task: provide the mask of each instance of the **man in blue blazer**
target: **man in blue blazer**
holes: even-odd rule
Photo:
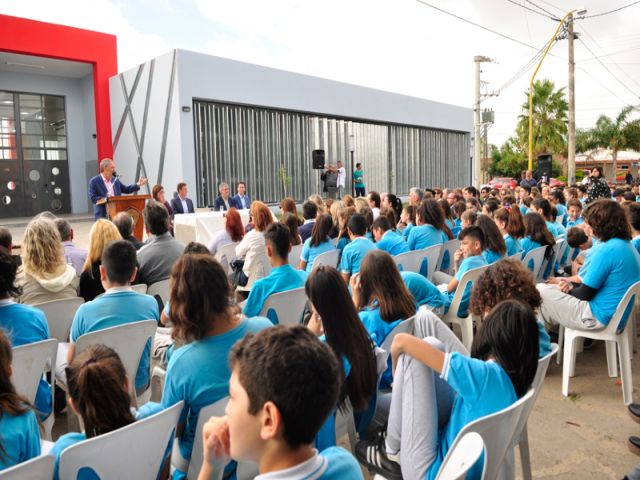
[[[172,199],[170,203],[172,209],[175,214],[194,213],[194,208],[193,203],[191,199],[187,197],[188,189],[186,183],[180,182],[177,186],[177,190],[178,196]]]
[[[136,184],[126,185],[122,184],[119,179],[114,176],[115,170],[115,164],[112,159],[106,158],[100,161],[100,174],[94,177],[90,180],[88,189],[90,198],[94,206],[94,219],[107,218],[106,206],[105,205],[107,197],[112,196],[118,196],[137,192],[143,186],[147,183],[147,179],[141,177]]]
[[[237,194],[233,198],[237,206],[235,207],[238,209],[250,209],[250,205],[251,203],[250,199],[246,194],[246,186],[245,182],[241,181],[237,185]]]
[[[229,197],[230,190],[228,184],[223,182],[219,187],[219,192],[220,194],[215,200],[213,208],[214,211],[226,211],[232,207],[239,209],[234,197]]]

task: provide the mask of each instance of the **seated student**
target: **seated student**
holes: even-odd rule
[[[573,227],[583,224],[582,211],[583,207],[581,202],[577,199],[570,199],[567,204],[568,205],[567,214],[568,214],[567,219],[566,229],[568,230]]]
[[[549,200],[552,206],[556,207],[557,213],[557,222],[562,225],[566,227],[567,217],[567,207],[564,202],[566,202],[563,191],[558,189],[552,191]]]
[[[22,291],[15,285],[17,270],[17,266],[12,256],[4,247],[0,247],[0,330],[4,330],[12,347],[16,347],[48,339],[49,333],[47,321],[43,311],[33,307],[13,302],[14,298],[18,297]],[[35,401],[35,408],[43,420],[52,412],[51,386],[42,378],[39,384]]]
[[[631,230],[623,208],[619,204],[608,199],[601,199],[591,202],[584,212],[585,226],[590,228],[598,241],[587,258],[588,265],[584,266],[579,275],[570,279],[554,277],[546,284],[537,284],[543,300],[540,314],[547,325],[560,325],[579,330],[600,330],[607,326],[619,303],[629,287],[640,278],[640,256],[631,243]]]
[[[411,230],[415,226],[416,218],[415,220],[416,208],[414,205],[408,205],[403,207],[398,224],[396,226],[396,230],[403,235],[404,239],[406,240]]]
[[[495,222],[487,215],[480,215],[476,221],[476,225],[482,230],[485,242],[482,255],[486,262],[486,263],[490,264],[503,258],[507,251],[505,241]]]
[[[495,199],[490,198],[486,201],[485,201],[483,206],[482,207],[482,215],[487,216],[492,219],[495,212],[496,211],[500,208],[500,206],[499,202]]]
[[[340,264],[340,270],[345,282],[349,282],[350,277],[360,271],[360,265],[365,255],[370,251],[376,249],[375,245],[371,241],[364,237],[366,230],[366,222],[365,217],[361,214],[355,214],[350,217],[347,229],[349,235],[350,241],[344,248],[342,254]]]
[[[448,309],[455,294],[460,281],[465,273],[472,269],[487,265],[486,261],[482,255],[485,243],[484,234],[481,228],[477,226],[470,226],[462,230],[459,236],[461,242],[459,250],[454,253],[454,267],[455,275],[452,277],[442,272],[435,272],[433,276],[434,282],[439,285],[446,284],[443,288],[446,302],[444,306]],[[467,315],[468,306],[471,294],[472,285],[470,282],[466,287],[462,297],[458,313],[459,316],[463,317]]]
[[[304,223],[299,227],[299,232],[302,242],[306,241],[311,235],[314,223],[318,214],[318,207],[316,203],[312,201],[308,200],[303,203],[302,208],[302,214],[304,219]]]
[[[0,328],[0,471],[39,456],[41,452],[41,443],[39,427],[37,418],[27,399],[16,393],[15,388],[11,381],[12,371],[11,367],[13,354],[11,345],[4,331]]]
[[[99,273],[106,294],[80,306],[75,315],[71,327],[66,363],[70,364],[75,354],[75,342],[84,334],[124,324],[150,319],[159,320],[158,304],[154,297],[133,291],[130,286],[137,273],[136,262],[136,251],[134,246],[126,240],[113,241],[106,246],[102,254],[102,260]],[[135,379],[135,387],[137,391],[143,391],[149,385],[149,354],[152,342],[148,342],[143,352]],[[61,365],[56,368],[60,371],[66,365]]]
[[[137,413],[130,405],[129,380],[121,360],[114,350],[104,345],[92,345],[76,356],[66,368],[69,407],[83,420],[84,433],[73,432],[67,433],[58,438],[50,452],[55,457],[54,480],[58,479],[59,459],[64,450],[80,442],[121,428],[157,412],[144,405]],[[91,469],[88,473],[83,468],[78,479],[97,478]]]
[[[380,216],[373,222],[372,229],[373,236],[376,242],[376,247],[387,252],[392,256],[407,252],[409,251],[409,247],[403,237],[392,230],[391,224],[387,218],[383,216]]]
[[[462,217],[466,209],[466,203],[463,201],[459,201],[450,206],[451,207],[456,218],[456,227],[462,229]],[[472,223],[475,223],[475,218],[474,220]],[[475,214],[475,211],[472,212]]]
[[[244,318],[233,303],[231,287],[222,266],[210,255],[191,255],[181,255],[174,266],[171,277],[170,311],[169,316],[173,324],[172,336],[176,344],[182,345],[173,352],[169,358],[161,404],[165,409],[184,399],[185,405],[180,421],[182,426],[178,441],[180,454],[186,461],[190,459],[199,412],[203,408],[226,396],[228,392],[230,372],[227,360],[232,345],[248,333],[255,332],[274,325],[267,319],[262,317]],[[186,472],[179,467],[172,478],[185,478]]]
[[[597,244],[597,240],[589,236],[582,227],[571,227],[567,233],[567,242],[570,248],[578,249],[573,255],[572,264],[565,268],[565,273],[571,276],[576,275],[585,263],[586,258],[591,251],[592,245]]]
[[[304,242],[299,265],[299,269],[310,273],[312,269],[316,257],[321,254],[336,249],[329,236],[333,226],[332,217],[328,214],[320,214],[317,218],[313,226],[311,237],[307,238]]]
[[[640,253],[640,204],[635,202],[627,204],[627,214],[632,231],[632,238],[631,242],[635,249]]]
[[[291,250],[289,229],[281,223],[271,223],[265,233],[266,254],[273,268],[268,276],[259,279],[254,283],[244,307],[243,312],[247,317],[253,317],[259,315],[263,307],[265,301],[270,295],[297,288],[303,287],[308,275],[305,271],[294,269],[288,262],[288,254]],[[278,323],[276,316],[267,315],[274,323]]]
[[[449,235],[450,231],[444,221],[444,214],[437,201],[431,198],[428,198],[423,200],[417,208],[416,217],[417,226],[412,229],[408,237],[407,242],[410,250],[418,250],[444,243],[450,239]]]
[[[417,305],[410,293],[406,288],[391,256],[385,252],[377,249],[368,253],[363,260],[359,275],[352,277],[350,284],[354,303],[359,311],[359,315],[367,331],[376,345],[381,346],[387,336],[396,325],[415,314]],[[383,376],[381,382],[381,388],[389,388],[391,381],[391,363]]]
[[[532,211],[541,215],[542,215],[545,220],[546,225],[548,229],[552,234],[554,238],[562,235],[566,235],[566,229],[561,225],[557,223],[553,220],[552,207],[549,201],[543,198],[535,199],[532,205]]]
[[[529,306],[536,314],[542,302],[541,296],[536,288],[536,283],[529,270],[518,260],[505,259],[491,265],[478,279],[472,292],[470,304],[470,310],[474,315],[482,317],[488,314],[496,305],[504,300],[512,299],[517,300]],[[539,357],[542,358],[551,352],[551,341],[549,335],[546,331],[542,320],[538,318],[537,322],[539,333]]]
[[[549,259],[553,252],[552,248],[555,243],[553,235],[549,230],[544,219],[540,214],[532,212],[525,216],[525,237],[522,241],[523,252],[522,257],[524,258],[529,251],[546,245],[545,259]],[[531,269],[532,267],[532,260],[527,267]]]
[[[418,306],[427,306],[429,309],[440,312],[447,302],[444,296],[432,282],[419,273],[407,271],[402,271],[400,274],[403,281]]]
[[[520,241],[525,235],[525,230],[524,219],[520,211],[516,206],[511,204],[497,210],[494,214],[494,220],[500,232],[503,236],[506,247],[506,255],[510,257],[523,251]]]
[[[337,270],[328,266],[322,266],[313,271],[306,283],[305,290],[311,305],[312,314],[307,327],[329,345],[341,362],[345,383],[341,389],[337,409],[344,408],[348,399],[356,414],[359,430],[364,430],[373,416],[375,405],[375,396],[378,378],[374,345],[359,317],[346,285]],[[318,434],[315,445],[319,450],[336,445],[335,415],[331,414]]]
[[[449,203],[446,199],[437,200],[443,211],[445,219],[445,223],[449,228],[452,232],[457,226],[452,209]]]
[[[408,334],[399,334],[394,339],[391,351],[395,368],[394,385],[386,434],[371,440],[358,442],[356,455],[360,462],[386,478],[434,479],[457,435],[465,426],[479,418],[495,413],[511,405],[528,391],[535,376],[538,359],[538,330],[534,313],[529,307],[515,300],[507,300],[497,305],[486,317],[474,337],[470,357],[466,355],[456,336],[445,328],[439,328],[439,337],[428,337],[424,340]],[[468,478],[482,478],[483,462],[481,458],[472,468]],[[435,318],[434,323],[443,324]]]
[[[348,227],[348,223],[350,218],[355,212],[355,207],[349,206],[340,210],[339,216],[338,227],[338,232],[336,248],[340,250],[340,256],[344,248],[349,242]]]
[[[460,217],[460,222],[459,226],[461,230],[469,226],[475,225],[476,221],[477,221],[478,215],[474,210],[470,209],[468,210],[464,210]]]
[[[255,479],[274,478],[292,480],[314,479],[335,480],[363,479],[362,471],[354,457],[342,448],[335,447],[319,452],[313,448],[313,441],[319,429],[338,401],[343,380],[339,363],[330,347],[317,339],[312,332],[302,326],[290,327],[276,326],[255,335],[249,335],[234,346],[229,359],[232,371],[229,387],[229,400],[224,417],[212,417],[203,427],[203,464],[198,479],[209,479],[213,473],[212,461],[222,462],[230,458],[241,461],[251,461],[258,464],[260,473]]]

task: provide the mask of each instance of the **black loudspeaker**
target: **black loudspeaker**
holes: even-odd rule
[[[325,163],[325,151],[323,150],[313,150],[312,153],[312,168],[315,169],[324,169]]]
[[[537,171],[539,179],[545,177],[548,179],[552,176],[552,154],[539,154],[538,157],[538,167]]]

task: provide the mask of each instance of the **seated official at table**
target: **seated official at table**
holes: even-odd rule
[[[115,164],[112,159],[106,158],[100,161],[100,174],[94,177],[90,180],[88,189],[90,198],[94,206],[94,219],[107,218],[107,214],[105,205],[107,197],[112,196],[119,196],[124,193],[129,194],[137,192],[143,186],[147,183],[147,179],[141,177],[136,184],[126,185],[122,184],[115,174]]]
[[[245,182],[241,181],[237,183],[237,194],[233,198],[236,204],[236,209],[250,209],[251,202],[249,197],[246,193],[246,186]]]
[[[171,200],[171,207],[174,214],[194,213],[194,208],[193,203],[191,199],[187,197],[188,189],[186,183],[180,182],[177,186],[177,191],[178,195]]]
[[[215,200],[213,208],[214,211],[226,211],[233,207],[239,209],[244,208],[236,203],[235,197],[229,197],[230,192],[229,185],[223,182],[219,186],[219,196]]]

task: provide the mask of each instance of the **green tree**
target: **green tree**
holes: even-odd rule
[[[617,168],[617,155],[619,151],[627,149],[640,150],[640,119],[632,120],[629,119],[634,107],[628,106],[623,108],[615,119],[611,119],[605,115],[601,115],[596,122],[595,126],[591,131],[591,145],[594,147],[607,148],[612,151],[612,165],[615,179]]]
[[[498,148],[494,145],[491,146],[492,150],[491,152],[492,162],[488,169],[491,176],[503,176],[512,177],[519,180],[521,171],[527,169],[527,159],[523,152],[516,146],[516,142],[513,138],[509,138],[503,145]]]
[[[564,87],[556,90],[553,82],[547,78],[541,81],[536,81],[533,86],[533,155],[535,159],[539,153],[547,153],[566,154],[567,148],[567,120],[568,104],[565,97]],[[529,91],[525,92],[527,99],[522,106],[522,113],[519,117],[516,132],[519,146],[524,152],[528,152],[529,138]]]

